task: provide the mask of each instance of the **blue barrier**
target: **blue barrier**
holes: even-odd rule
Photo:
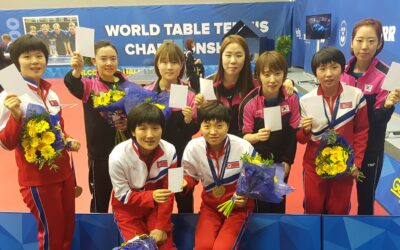
[[[242,239],[240,249],[267,249],[271,250],[280,249],[302,249],[306,250],[321,249],[327,250],[334,249],[400,249],[400,217],[388,216],[337,216],[303,215],[287,215],[253,214]],[[77,250],[83,249],[88,250],[108,250],[121,244],[119,233],[113,218],[112,214],[77,214],[74,238],[72,249]],[[22,213],[0,212],[0,249],[27,250],[33,250],[38,248],[37,235],[37,225],[32,215],[28,213]],[[179,250],[193,249],[195,228],[198,218],[198,214],[173,215],[172,219],[174,226],[174,240]]]

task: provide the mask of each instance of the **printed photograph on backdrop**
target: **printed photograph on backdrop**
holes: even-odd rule
[[[48,65],[69,65],[70,61],[70,57],[75,49],[75,28],[79,26],[79,21],[78,16],[74,15],[75,16],[51,16],[29,17],[23,17],[23,22],[25,34],[31,34],[36,36],[42,40],[46,45],[49,51],[49,61]]]

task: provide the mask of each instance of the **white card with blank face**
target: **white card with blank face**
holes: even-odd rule
[[[279,106],[274,106],[276,107],[272,107],[264,108],[264,120],[265,128],[268,128],[272,130],[270,131],[277,131],[282,129],[281,111],[281,107]]]
[[[169,105],[170,108],[180,108],[182,109],[187,106],[188,86],[184,85],[175,84],[171,84],[170,92]]]
[[[382,85],[382,88],[389,91],[392,91],[398,88],[400,88],[400,64],[396,62],[392,62],[388,72]]]
[[[204,96],[205,100],[215,100],[217,99],[215,94],[214,89],[213,80],[206,79],[202,78],[200,78],[200,93]]]
[[[310,96],[312,97],[302,98],[300,99],[301,109],[301,113],[302,117],[312,117],[312,127],[315,127],[322,120],[326,120],[325,113],[324,115],[323,97],[321,96]]]
[[[168,189],[172,192],[177,193],[182,191],[183,173],[183,167],[178,167],[180,168],[172,168],[168,169]]]
[[[1,70],[0,73],[0,83],[3,88],[7,93],[11,93],[15,94],[19,97],[25,95],[29,96],[31,100],[34,100],[42,104],[42,100],[36,95],[33,92],[28,86],[26,81],[25,81],[20,73],[14,64],[12,64],[7,67]]]
[[[95,57],[94,40],[95,42],[95,30],[90,28],[78,27],[76,27],[76,50],[83,56],[93,58]]]

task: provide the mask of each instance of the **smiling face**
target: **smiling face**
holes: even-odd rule
[[[161,80],[170,84],[178,83],[179,76],[183,66],[183,63],[177,60],[171,59],[167,56],[165,58],[161,56],[157,63],[157,65],[161,78]]]
[[[227,45],[225,49],[222,53],[222,64],[224,71],[224,75],[227,76],[237,77],[241,74],[240,73],[243,68],[245,60],[245,52],[243,48],[237,43],[232,43],[228,45]]]
[[[39,82],[41,78],[45,71],[47,63],[46,60],[45,56],[43,52],[38,50],[39,51],[33,51],[25,52],[20,55],[18,59],[18,61],[20,65],[20,71],[22,76],[36,82]]]
[[[106,46],[106,47],[99,48],[96,52],[95,58],[91,60],[96,67],[98,72],[98,73],[102,79],[106,81],[113,82],[114,80],[114,75],[117,70],[118,66],[118,57],[117,53],[114,48],[110,46]]]
[[[284,72],[283,70],[279,70],[273,71],[275,70],[271,70],[267,67],[264,67],[263,71],[260,73],[259,77],[262,84],[262,87],[265,98],[266,97],[276,98],[278,96],[281,85],[282,86],[284,79]]]
[[[351,44],[351,48],[354,54],[358,61],[367,62],[369,63],[374,57],[377,51],[380,47],[382,45],[377,36],[377,34],[375,30],[372,26],[361,26],[356,32]]]
[[[211,120],[209,121],[203,121],[201,124],[200,131],[212,150],[216,151],[220,150],[223,145],[225,139],[227,135],[229,128],[228,124],[223,121]]]
[[[142,155],[146,156],[150,155],[159,144],[162,134],[162,128],[160,124],[152,123],[142,123],[136,127],[134,131],[132,131],[132,135],[136,138],[136,140],[139,145],[139,150]]]

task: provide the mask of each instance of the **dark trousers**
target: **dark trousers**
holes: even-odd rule
[[[381,174],[383,163],[384,151],[379,152],[375,151],[366,151],[364,157],[361,170],[366,178],[361,182],[357,182],[358,215],[373,215],[374,211],[375,191]]]
[[[90,192],[92,196],[90,206],[90,213],[108,213],[109,203],[112,190],[112,186],[108,166],[108,159],[91,159],[90,156],[88,161],[89,167],[89,186]]]
[[[194,203],[193,192],[194,190],[192,189],[184,194],[180,193],[175,193],[175,198],[177,203],[178,213],[192,213],[194,212],[193,203]]]

